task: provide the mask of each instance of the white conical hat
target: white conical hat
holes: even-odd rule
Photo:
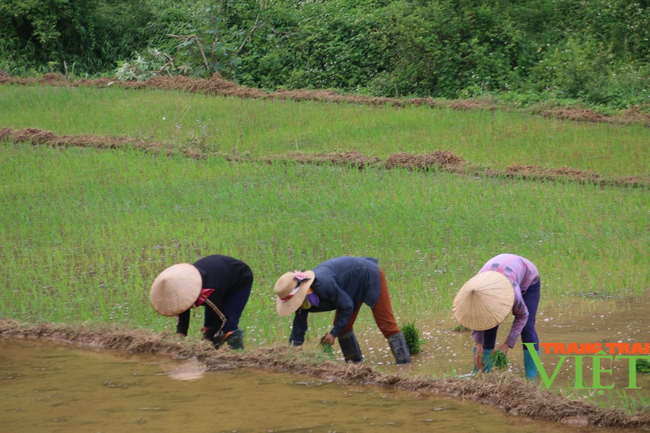
[[[190,263],[180,263],[172,266],[162,271],[153,282],[150,293],[150,301],[155,311],[164,316],[175,316],[189,309],[197,300],[201,292],[202,286],[202,278],[198,269]]]
[[[486,271],[476,275],[466,282],[458,292],[453,303],[453,312],[456,320],[464,326],[473,330],[482,331],[493,328],[505,320],[513,308],[515,297],[513,285],[505,275],[495,271]]]

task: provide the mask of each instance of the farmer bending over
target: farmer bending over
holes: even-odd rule
[[[297,346],[303,345],[308,325],[308,314],[336,310],[333,329],[321,339],[321,343],[334,344],[337,337],[346,361],[361,362],[363,358],[353,330],[353,326],[362,304],[367,304],[372,310],[376,324],[387,339],[392,352],[398,364],[410,363],[410,357],[404,336],[400,331],[394,318],[385,276],[378,266],[378,260],[373,258],[345,257],[330,259],[305,272],[286,272],[277,282],[274,289],[276,296],[276,308],[279,315],[286,316],[295,312],[290,340],[290,344]]]
[[[540,277],[536,266],[525,258],[511,254],[501,254],[489,260],[474,277],[465,283],[458,293],[453,303],[453,311],[456,319],[463,325],[473,330],[472,336],[476,344],[474,355],[475,368],[490,371],[492,364],[492,353],[495,347],[498,327],[507,317],[511,310],[515,318],[509,334],[504,343],[497,348],[507,354],[508,348],[513,348],[520,334],[523,343],[534,343],[535,350],[539,353],[539,340],[535,328],[535,319],[540,297]],[[524,362],[527,379],[534,379],[537,375],[537,369],[526,346],[523,346]]]
[[[183,337],[187,335],[190,318],[190,309],[203,305],[205,309],[204,326],[201,330],[204,339],[210,340],[218,350],[225,342],[233,349],[243,349],[243,331],[238,327],[240,318],[250,295],[253,282],[253,274],[249,266],[241,261],[224,255],[212,255],[201,259],[193,264],[183,263],[174,265],[166,269],[154,280],[150,293],[150,300],[153,307],[159,314],[166,316],[178,316],[177,327],[177,334]]]

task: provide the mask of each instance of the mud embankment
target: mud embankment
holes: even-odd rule
[[[209,79],[199,79],[181,76],[172,77],[166,76],[158,76],[145,81],[120,81],[114,78],[80,79],[69,79],[59,74],[47,74],[39,78],[17,78],[0,72],[0,84],[11,85],[32,85],[37,84],[55,86],[96,87],[108,87],[113,86],[134,89],[180,90],[218,96],[229,96],[241,98],[269,99],[303,101],[319,101],[323,102],[361,104],[373,106],[391,106],[395,107],[414,106],[424,106],[465,110],[481,109],[486,110],[515,111],[550,118],[583,122],[620,124],[625,125],[638,123],[650,127],[650,113],[642,112],[635,106],[626,110],[622,110],[616,115],[610,116],[598,113],[590,109],[582,108],[537,106],[530,108],[516,110],[487,100],[439,100],[431,98],[395,98],[340,94],[331,90],[280,90],[270,93],[260,89],[245,87],[223,79],[217,73]]]
[[[382,373],[364,365],[351,365],[329,361],[314,363],[309,354],[291,350],[285,346],[277,346],[241,352],[233,352],[228,349],[216,351],[206,343],[195,341],[180,341],[171,336],[160,335],[139,330],[122,330],[101,325],[89,326],[70,326],[50,324],[26,325],[10,320],[0,318],[0,336],[13,339],[38,339],[69,344],[79,347],[109,349],[132,354],[141,354],[179,358],[196,358],[211,370],[219,370],[241,368],[252,368],[270,371],[310,375],[324,380],[346,385],[366,385],[460,398],[496,406],[511,414],[574,425],[590,425],[606,427],[650,427],[650,412],[627,414],[620,410],[607,409],[586,403],[562,398],[510,374],[490,374],[471,379],[452,378],[444,379],[430,379]]]
[[[0,130],[0,141],[4,140],[58,147],[78,147],[102,149],[131,148],[158,154],[169,155],[179,152],[189,158],[204,158],[210,156],[220,156],[232,162],[290,162],[319,165],[330,164],[361,169],[375,168],[386,169],[400,168],[409,170],[440,171],[464,175],[546,181],[567,181],[604,186],[609,185],[628,188],[641,188],[650,186],[650,177],[643,176],[610,178],[594,173],[568,167],[546,168],[535,165],[510,165],[503,171],[479,167],[469,163],[461,157],[449,151],[435,151],[429,154],[419,155],[404,153],[391,154],[387,159],[367,156],[355,151],[312,155],[299,152],[290,153],[282,156],[271,156],[256,158],[214,154],[203,154],[198,149],[186,148],[179,150],[168,144],[125,137],[117,138],[88,135],[57,135],[50,131],[32,128],[19,129],[4,128]]]

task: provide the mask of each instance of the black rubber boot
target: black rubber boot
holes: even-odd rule
[[[206,339],[210,340],[213,345],[215,349],[220,349],[224,342],[223,334],[224,333],[220,331],[211,338],[206,338],[204,335],[204,339]]]
[[[242,329],[237,328],[225,338],[226,343],[228,344],[231,349],[236,350],[243,350],[244,346],[243,342],[244,332]]]
[[[391,350],[396,360],[396,364],[406,364],[411,363],[410,355],[406,341],[403,333],[399,333],[388,338],[388,342]]]
[[[339,336],[338,340],[346,362],[350,362],[358,363],[363,361],[363,357],[359,346],[353,330]]]

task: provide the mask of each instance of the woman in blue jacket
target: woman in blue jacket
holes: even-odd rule
[[[302,345],[308,326],[307,317],[310,312],[336,311],[333,327],[330,332],[321,339],[321,343],[333,344],[337,336],[346,361],[361,362],[363,358],[353,330],[353,326],[362,304],[368,305],[372,310],[375,322],[387,340],[398,364],[410,363],[410,357],[404,336],[398,328],[393,313],[386,279],[378,264],[378,259],[345,256],[327,260],[311,270],[304,272],[297,271],[285,273],[277,282],[274,290],[276,295],[276,308],[279,315],[285,316],[295,312],[290,341],[291,345]]]

